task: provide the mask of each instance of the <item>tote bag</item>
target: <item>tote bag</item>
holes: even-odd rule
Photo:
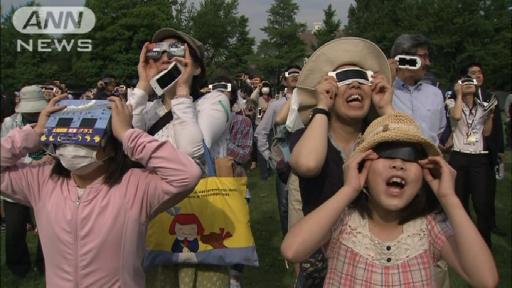
[[[247,177],[215,177],[215,164],[205,144],[205,161],[207,165],[207,177],[202,178],[190,195],[172,208],[158,215],[149,223],[146,241],[146,251],[144,259],[144,267],[149,268],[156,265],[167,265],[179,263],[194,263],[224,265],[242,264],[253,266],[258,266],[258,259],[255,245],[250,226],[248,206],[245,197],[247,182]]]

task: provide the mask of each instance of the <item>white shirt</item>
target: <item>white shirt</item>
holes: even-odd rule
[[[475,102],[473,109],[471,109],[464,103],[462,103],[462,116],[460,120],[456,121],[452,118],[453,136],[453,150],[464,152],[464,151],[477,153],[484,152],[483,147],[483,130],[487,114],[484,115],[483,108]],[[446,104],[449,111],[455,106],[455,99],[447,99]],[[472,133],[477,141],[473,144],[468,142],[468,132]]]
[[[212,156],[217,157],[222,157],[227,155],[227,145],[229,138],[230,114],[229,109],[230,105],[229,100],[226,95],[218,91],[212,91],[194,102],[191,97],[177,97],[171,100],[173,120],[161,129],[155,136],[156,139],[170,141],[176,148],[186,153],[191,157],[199,161],[203,154],[203,141],[211,150]],[[152,102],[148,102],[148,95],[141,89],[136,88],[128,95],[128,104],[132,105],[133,109],[133,119],[132,123],[134,127],[146,131],[163,115],[168,111],[166,109],[160,98]],[[227,114],[224,109],[228,109]]]

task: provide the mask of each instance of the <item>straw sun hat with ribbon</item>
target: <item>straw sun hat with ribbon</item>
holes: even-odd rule
[[[316,106],[317,101],[315,88],[327,73],[333,71],[338,67],[345,65],[356,65],[363,69],[381,73],[389,84],[391,81],[391,71],[386,56],[378,46],[372,42],[363,38],[353,37],[341,37],[333,40],[323,45],[314,52],[303,67],[297,83],[297,90],[300,101],[300,106],[307,109]]]
[[[421,145],[421,146],[428,156],[438,156],[442,155],[436,145],[423,136],[420,128],[411,117],[404,113],[399,112],[395,112],[375,119],[368,127],[363,135],[358,142],[359,143],[355,150],[357,152],[365,152],[373,148],[382,143],[395,142]]]

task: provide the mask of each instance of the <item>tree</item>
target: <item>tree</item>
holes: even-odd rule
[[[255,43],[254,38],[249,37],[248,22],[248,17],[238,15],[238,0],[204,0],[200,5],[196,13],[192,18],[192,35],[204,44],[205,48],[205,63],[207,68],[207,72],[210,78],[226,72],[233,75],[239,69],[248,65],[248,59],[253,53],[252,47]]]
[[[486,77],[486,84],[492,88],[510,90],[511,66],[511,35],[510,14],[507,10],[507,0],[437,0],[425,1],[419,0],[397,1],[380,1],[356,0],[356,5],[349,8],[348,23],[344,31],[349,35],[366,38],[378,44],[387,55],[396,37],[403,33],[420,33],[431,39],[431,59],[433,63],[431,68],[443,87],[450,87],[454,81],[458,78],[461,67],[470,62],[477,61],[482,63]]]
[[[0,47],[2,55],[0,60],[1,74],[1,87],[2,91],[15,91],[26,85],[39,84],[42,82],[47,81],[56,76],[60,71],[58,63],[64,61],[58,59],[58,55],[54,52],[38,52],[38,40],[51,41],[55,38],[42,34],[24,34],[16,30],[11,19],[17,8],[13,7],[1,19],[0,23],[1,27]],[[33,1],[26,5],[37,6]],[[24,45],[28,46],[32,48],[26,48]]]
[[[336,11],[332,8],[332,4],[329,4],[326,10],[323,10],[324,12],[323,26],[313,33],[317,39],[317,48],[331,40],[335,39],[340,29],[341,25],[341,20],[335,20],[336,15]]]
[[[267,12],[269,14],[267,18],[267,25],[261,29],[268,37],[260,42],[256,56],[253,60],[267,78],[274,79],[278,82],[279,76],[283,69],[292,64],[302,64],[305,54],[305,43],[300,39],[299,35],[305,31],[306,25],[303,23],[299,23],[295,20],[299,7],[293,0],[276,0]]]

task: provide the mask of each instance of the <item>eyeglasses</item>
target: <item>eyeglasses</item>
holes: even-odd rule
[[[216,83],[209,85],[209,89],[212,91],[217,90],[226,92],[230,92],[231,90],[231,85],[230,83],[220,82],[218,83]]]
[[[176,57],[184,57],[185,53],[185,45],[179,41],[170,43],[166,42],[151,43],[148,45],[148,49],[146,55],[147,59],[157,60],[161,58],[164,52],[166,52],[169,59]]]
[[[357,82],[366,85],[371,85],[371,80],[373,73],[372,71],[359,68],[351,67],[353,68],[343,68],[333,72],[329,72],[328,75],[334,77],[336,80],[338,85],[340,86],[349,84],[353,82]]]

